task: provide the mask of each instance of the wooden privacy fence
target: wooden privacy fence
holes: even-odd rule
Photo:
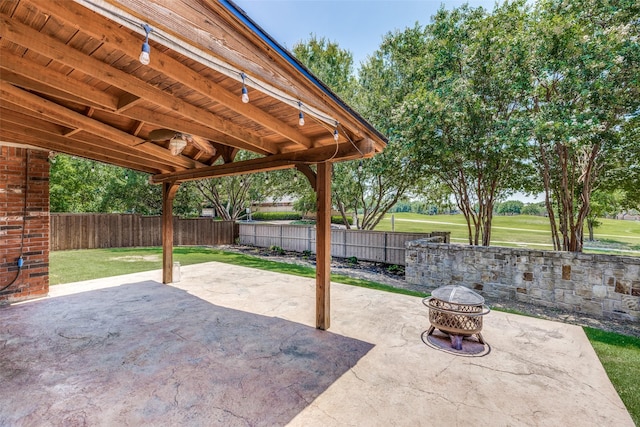
[[[60,250],[123,247],[162,246],[161,216],[144,216],[133,214],[55,214],[50,215],[50,251]],[[174,218],[174,245],[211,245],[234,244],[238,231],[236,223],[229,221],[214,221],[210,218],[184,219]]]
[[[442,243],[450,243],[450,232],[412,233],[390,232],[336,229],[331,230],[331,256],[343,258],[355,257],[359,260],[379,262],[390,264],[405,265],[405,242],[420,239],[439,237]],[[264,247],[278,246],[285,250],[300,252],[307,251],[315,254],[316,245],[315,227],[309,226],[261,224],[257,223],[240,223],[239,228],[239,240],[240,244]]]

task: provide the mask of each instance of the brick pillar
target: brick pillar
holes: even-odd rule
[[[49,173],[48,152],[0,145],[0,303],[15,302],[39,297],[47,295],[49,286]],[[23,261],[22,270],[18,270],[18,258],[22,255]],[[26,217],[24,217],[25,195],[26,193]],[[12,286],[7,287],[17,276]]]

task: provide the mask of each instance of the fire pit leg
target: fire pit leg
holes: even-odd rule
[[[452,347],[456,350],[462,350],[462,344],[463,336],[461,335],[455,335],[451,334],[450,337],[452,345]]]
[[[430,327],[427,333],[427,336],[429,336],[434,332],[435,328],[434,326],[430,326]]]
[[[477,335],[479,343],[484,345],[485,343],[485,342],[481,334],[482,333],[477,333]]]

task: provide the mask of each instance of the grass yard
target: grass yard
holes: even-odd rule
[[[59,251],[50,253],[50,275],[51,285],[151,270],[161,268],[161,248],[119,248],[72,251]],[[627,408],[636,424],[640,426],[640,351],[640,338],[633,337],[589,328],[583,328],[602,363],[611,381]],[[301,266],[265,260],[252,256],[202,247],[175,247],[174,252],[174,260],[186,265],[214,261],[311,278],[315,276],[315,269]],[[332,274],[332,281],[340,283],[417,296],[425,296],[425,294],[397,289],[383,284]]]
[[[491,244],[498,246],[523,247],[534,249],[552,250],[553,246],[549,229],[548,219],[544,217],[525,215],[495,216],[493,220]],[[601,219],[602,225],[594,229],[594,238],[598,241],[593,243],[585,241],[585,252],[612,253],[627,255],[640,256],[640,222],[608,219]],[[450,231],[452,243],[468,243],[467,226],[463,215],[427,215],[411,213],[394,213],[394,231],[410,232]],[[375,230],[391,231],[391,214],[387,214]],[[585,227],[585,236],[589,235]]]
[[[162,248],[158,247],[148,248],[121,248],[61,251],[50,252],[50,284],[53,285],[152,270],[162,268]],[[242,266],[304,277],[314,278],[316,274],[315,269],[302,266],[265,260],[257,257],[205,247],[174,247],[173,258],[183,265],[187,265],[215,261]],[[331,280],[335,282],[385,291],[389,291],[414,296],[426,296],[426,294],[407,290],[399,290],[390,286],[337,274],[331,274]]]
[[[601,361],[613,385],[626,406],[636,425],[640,427],[640,338],[604,332],[600,330],[589,328],[584,329],[593,347]]]

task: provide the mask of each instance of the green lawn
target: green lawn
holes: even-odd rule
[[[152,270],[162,268],[162,248],[158,247],[148,248],[122,248],[60,251],[50,252],[50,284],[52,285]],[[174,247],[174,261],[179,261],[183,265],[187,265],[214,261],[305,277],[314,278],[316,273],[314,268],[271,261],[243,254],[204,247]],[[426,296],[427,294],[405,290],[399,290],[390,286],[337,274],[331,274],[331,280],[335,282],[416,296]]]
[[[495,216],[493,220],[491,244],[499,246],[524,247],[534,249],[553,250],[549,228],[549,223],[546,217],[523,215],[515,216]],[[601,219],[602,225],[595,229],[594,236],[597,241],[593,244],[585,241],[587,248],[584,252],[606,252],[640,256],[640,222],[608,219]],[[467,226],[463,215],[426,215],[411,213],[394,213],[394,231],[412,232],[450,231],[452,243],[468,243]],[[391,214],[387,214],[375,230],[391,231]],[[603,248],[599,250],[592,248],[595,244]],[[625,252],[616,252],[611,249],[625,250]],[[589,235],[585,228],[585,236]]]
[[[602,363],[611,381],[630,413],[636,425],[640,427],[640,338],[610,333],[590,328],[583,328]]]

